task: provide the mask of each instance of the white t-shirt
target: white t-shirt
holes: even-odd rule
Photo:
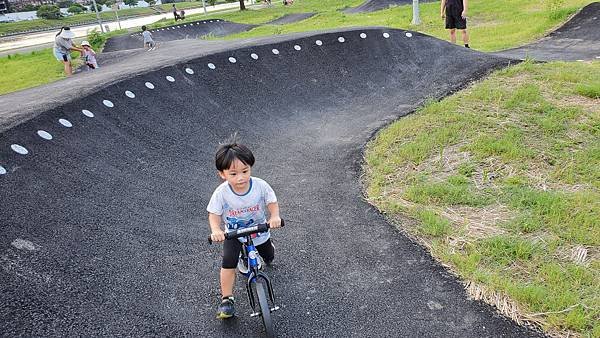
[[[153,42],[152,34],[148,31],[143,31],[142,34],[144,43]]]
[[[251,177],[249,190],[243,195],[239,195],[235,193],[229,184],[225,182],[218,186],[214,191],[207,207],[208,212],[221,216],[223,221],[227,228],[225,231],[252,226],[258,224],[266,223],[266,213],[268,204],[277,202],[276,196],[273,190],[268,183],[259,178]],[[259,245],[267,241],[270,237],[270,232],[257,234],[253,241],[254,245]],[[245,238],[240,238],[241,243],[245,241]]]

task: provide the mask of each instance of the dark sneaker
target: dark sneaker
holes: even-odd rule
[[[219,319],[227,319],[233,317],[235,312],[234,307],[234,298],[232,297],[228,297],[224,299],[223,299],[221,303],[218,308],[217,317]]]

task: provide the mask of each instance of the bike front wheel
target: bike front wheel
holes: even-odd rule
[[[274,329],[273,324],[271,317],[271,313],[268,301],[267,285],[261,280],[255,281],[255,284],[257,297],[260,308],[262,321],[264,325],[266,333],[266,336],[270,338],[275,337]]]

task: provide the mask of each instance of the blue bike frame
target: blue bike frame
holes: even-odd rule
[[[274,305],[274,294],[271,282],[268,276],[259,270],[258,252],[253,243],[251,235],[260,232],[266,232],[269,228],[269,224],[260,224],[235,230],[225,234],[226,239],[231,239],[245,237],[247,242],[241,244],[243,245],[242,249],[246,257],[248,264],[248,272],[244,274],[247,279],[246,288],[250,304],[253,312],[250,317],[253,317],[261,314],[256,309],[256,302],[254,292],[252,289],[252,283],[257,283],[260,279],[266,284],[270,301],[274,306],[270,308],[271,312],[279,309],[279,307]],[[209,243],[213,243],[210,235],[208,238]],[[281,225],[283,228],[284,222],[282,219]]]
[[[278,310],[279,306],[275,306],[274,294],[271,282],[268,276],[259,270],[259,265],[258,252],[252,241],[251,235],[246,235],[246,243],[243,243],[243,248],[248,264],[248,272],[244,274],[247,279],[246,288],[250,304],[253,312],[251,318],[260,314],[256,309],[256,304],[254,292],[252,289],[252,283],[256,283],[260,278],[264,281],[267,287],[270,301],[273,306],[270,311]]]

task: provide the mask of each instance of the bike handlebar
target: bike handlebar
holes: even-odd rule
[[[244,228],[239,229],[225,233],[225,239],[232,239],[242,237],[261,232],[265,232],[269,230],[271,226],[267,223],[259,224],[252,226]],[[213,244],[211,236],[209,234],[208,239],[209,244]],[[284,221],[282,218],[281,223],[281,227],[285,226],[284,225]]]

